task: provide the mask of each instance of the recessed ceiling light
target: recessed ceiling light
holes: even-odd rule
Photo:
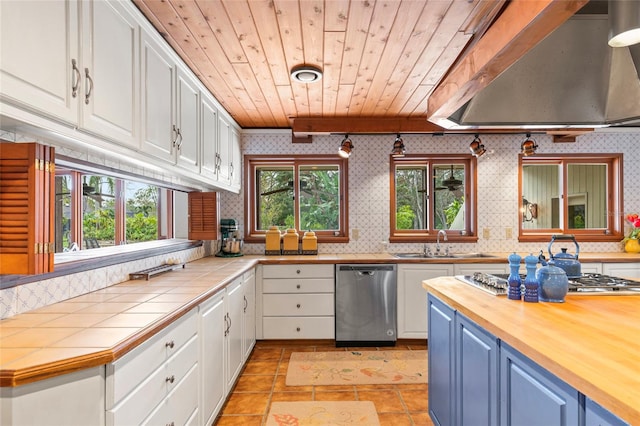
[[[303,66],[294,67],[291,71],[291,78],[295,81],[302,83],[310,83],[318,81],[322,78],[322,72],[318,67],[305,65]]]

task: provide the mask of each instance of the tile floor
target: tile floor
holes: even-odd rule
[[[394,348],[336,348],[333,341],[277,341],[258,341],[230,396],[217,419],[215,425],[222,426],[232,425],[255,426],[265,425],[271,401],[308,401],[321,400],[344,401],[373,401],[377,410],[381,426],[433,425],[428,414],[428,384],[382,385],[316,386],[286,387],[285,380],[289,357],[292,352],[343,350],[375,350],[408,349],[412,350],[427,349],[424,341],[399,341]]]

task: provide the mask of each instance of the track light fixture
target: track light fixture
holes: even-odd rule
[[[402,139],[399,133],[397,136],[394,142],[393,147],[391,154],[394,157],[404,157],[406,150]]]
[[[473,156],[478,157],[479,157],[486,153],[486,150],[480,139],[478,134],[476,134],[474,139],[471,143],[469,147],[470,150]]]
[[[354,147],[350,139],[349,138],[348,134],[345,134],[345,136],[341,143],[341,144],[338,151],[339,156],[343,158],[348,158],[351,154],[351,152]]]
[[[521,147],[521,153],[525,156],[529,156],[535,154],[536,150],[537,150],[538,146],[535,141],[531,138],[531,134],[527,132],[526,137],[526,139],[522,142]]]

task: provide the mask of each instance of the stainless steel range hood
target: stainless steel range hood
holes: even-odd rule
[[[640,126],[640,45],[620,48],[608,47],[608,16],[604,15],[576,15],[543,40],[448,119],[462,126],[492,127],[501,126],[519,127],[534,126],[562,126],[587,127],[610,126]]]

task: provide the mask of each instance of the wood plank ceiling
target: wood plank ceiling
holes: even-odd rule
[[[475,68],[474,62],[464,63],[463,58],[478,58],[469,55],[502,11],[507,0],[161,0],[132,0],[225,108],[243,128],[292,128],[299,133],[410,133],[426,133],[443,129],[428,121],[428,107],[440,115],[454,111],[479,90],[510,64],[499,59],[502,52],[485,45],[482,67]],[[502,28],[492,29],[501,49],[512,42],[523,47],[517,54],[524,54],[533,43],[524,43],[517,38],[525,31],[536,42],[570,16],[588,0],[559,2],[520,0],[519,4],[538,3],[535,10],[525,7],[516,12],[518,33],[513,33],[500,40]],[[319,66],[324,76],[318,83],[304,84],[291,81],[290,69],[302,64]],[[436,105],[429,98],[450,69],[464,76],[448,80],[445,88],[439,91]],[[552,3],[564,3],[563,10],[559,13]],[[491,62],[497,55],[499,63]],[[556,18],[550,22],[551,12]]]

